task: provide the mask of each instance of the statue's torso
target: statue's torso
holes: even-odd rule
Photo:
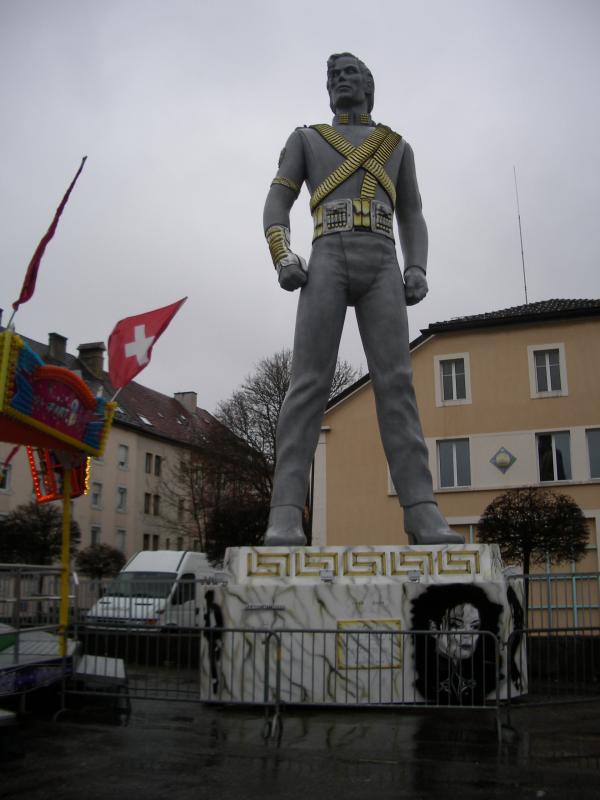
[[[319,132],[311,128],[300,128],[296,131],[302,137],[305,163],[305,178],[310,194],[346,159],[339,153],[323,138]],[[361,168],[328,195],[327,200],[359,197],[364,176],[366,171]],[[358,147],[374,130],[374,126],[358,125],[335,125],[334,129],[340,132],[353,146]],[[397,185],[403,150],[403,142],[400,142],[385,165],[385,170],[394,184]],[[389,203],[389,198],[379,184],[376,191],[376,199]]]

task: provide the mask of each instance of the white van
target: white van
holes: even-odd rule
[[[190,551],[157,550],[139,552],[131,558],[107,589],[104,595],[91,607],[86,616],[86,626],[91,627],[114,628],[128,627],[147,630],[165,628],[188,628],[204,624],[200,619],[204,593],[203,587],[226,583],[227,579],[225,574],[214,569],[208,561],[206,554]]]

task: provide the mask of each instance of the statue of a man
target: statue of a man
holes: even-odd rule
[[[301,288],[298,305],[290,386],[280,415],[277,432],[277,457],[266,545],[305,545],[301,516],[307,494],[309,474],[332,381],[347,307],[354,306],[375,395],[381,436],[394,485],[404,512],[404,528],[412,544],[463,543],[463,537],[451,531],[435,503],[431,476],[412,383],[406,306],[419,302],[426,296],[427,228],[423,215],[411,146],[389,128],[371,121],[375,83],[368,68],[350,52],[333,55],[327,61],[327,84],[334,123],[295,129],[281,154],[278,173],[271,186],[264,210],[264,229],[281,288],[291,291]],[[314,221],[313,247],[308,265],[290,249],[289,212],[305,181],[311,194],[310,206]],[[404,263],[404,281],[397,260],[393,229],[395,211]]]

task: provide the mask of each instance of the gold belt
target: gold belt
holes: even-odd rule
[[[314,228],[313,241],[321,237],[329,234],[353,231],[358,232],[370,232],[383,235],[393,240],[393,209],[388,205],[380,201],[357,198],[351,199],[334,200],[322,203],[313,213]]]

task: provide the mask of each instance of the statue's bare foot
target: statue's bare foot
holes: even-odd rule
[[[451,530],[443,516],[434,502],[423,502],[404,508],[404,527],[409,539],[410,544],[428,545],[433,544],[464,544],[464,537]]]
[[[302,510],[295,506],[286,505],[282,506],[271,507],[268,527],[264,539],[265,546],[302,546],[306,544],[306,538],[303,530],[302,521]]]

